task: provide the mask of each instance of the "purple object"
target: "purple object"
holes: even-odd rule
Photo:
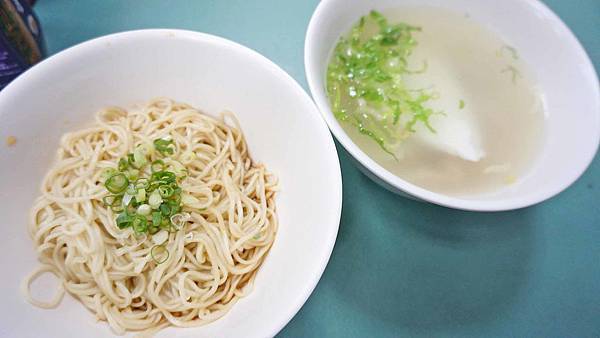
[[[33,12],[28,2],[23,0],[0,0],[0,90],[20,74],[34,64],[40,61],[45,55],[45,47],[42,32],[40,26],[39,21]]]

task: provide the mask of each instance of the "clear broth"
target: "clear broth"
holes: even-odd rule
[[[453,113],[469,114],[480,134],[481,144],[487,156],[475,163],[424,145],[411,135],[401,146],[402,156],[398,161],[385,152],[369,138],[361,134],[351,125],[341,122],[342,127],[358,146],[374,160],[392,173],[416,185],[435,192],[458,196],[465,196],[495,192],[518,182],[527,172],[540,150],[543,141],[545,118],[542,97],[518,52],[494,33],[468,16],[432,7],[407,7],[382,12],[391,23],[402,22],[421,27],[422,31],[414,34],[418,44],[409,60],[415,70],[420,68],[426,59],[428,67],[424,73],[406,76],[406,84],[412,88],[432,88],[439,93],[439,98],[429,102],[430,107],[444,112],[447,116],[439,116],[435,119],[449,118]],[[430,132],[421,127],[416,133]]]

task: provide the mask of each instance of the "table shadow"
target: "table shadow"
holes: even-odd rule
[[[354,168],[344,168],[345,178],[345,182],[352,182],[354,186],[346,184],[344,188],[344,209],[337,244],[325,276],[334,284],[327,283],[338,293],[341,300],[362,314],[386,321],[386,326],[417,335],[429,335],[442,330],[450,330],[491,321],[509,312],[514,302],[527,285],[530,260],[535,244],[532,218],[535,218],[535,207],[511,212],[481,213],[458,211],[408,199],[395,195],[376,185]],[[348,198],[357,193],[364,194],[359,198]]]

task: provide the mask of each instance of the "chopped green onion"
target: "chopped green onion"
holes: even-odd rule
[[[463,109],[465,107],[465,103],[464,100],[461,99],[459,102],[459,109]]]
[[[173,195],[173,194],[175,190],[172,186],[168,185],[162,185],[158,187],[158,191],[162,198],[167,198]]]
[[[137,169],[132,168],[127,171],[127,176],[130,181],[135,181],[139,178],[138,177],[140,171]]]
[[[152,192],[158,188],[162,183],[158,181],[154,181],[154,180],[150,182],[146,190],[148,191],[146,192]]]
[[[121,197],[120,195],[115,198],[110,206],[111,210],[114,212],[122,212],[123,210],[122,195]]]
[[[182,192],[182,189],[180,187],[176,186],[173,193],[174,196],[178,195],[180,196]]]
[[[117,173],[117,172],[118,171],[113,168],[107,168],[103,169],[100,175],[100,179],[105,182],[107,179]]]
[[[182,228],[186,221],[187,221],[188,217],[185,215],[177,213],[178,214],[173,214],[170,218],[171,223],[178,229]]]
[[[163,200],[162,199],[159,192],[155,190],[150,195],[148,199],[148,204],[154,209],[158,209],[160,206]]]
[[[102,202],[103,200],[103,205],[106,207],[110,207],[113,203],[119,196],[120,195],[110,195],[103,197]]]
[[[134,199],[130,199],[130,201],[126,205],[124,201],[123,203],[125,211],[125,212],[132,216],[133,216],[136,214],[137,210],[137,204],[136,204]]]
[[[170,146],[174,146],[174,144],[173,140],[157,139],[154,142],[155,149],[158,151],[164,156],[168,154],[170,155],[174,153],[174,149]]]
[[[169,252],[166,248],[165,245],[156,245],[151,248],[151,249],[150,253],[152,258],[157,264],[161,264],[167,261],[169,257]]]
[[[147,222],[146,218],[140,215],[136,215],[132,217],[131,225],[135,232],[140,233],[146,232],[147,230]]]
[[[148,163],[146,156],[144,155],[140,149],[136,149],[133,154],[134,160],[134,164],[136,168],[141,168]]]
[[[120,171],[124,171],[128,169],[129,165],[127,159],[123,158],[119,160],[118,165],[118,170]]]
[[[161,224],[163,218],[161,212],[155,211],[153,212],[152,213],[152,226],[157,227],[159,227]]]
[[[152,162],[151,167],[151,169],[152,173],[162,171],[165,169],[165,162],[159,159]]]
[[[181,198],[182,200],[181,193],[181,188],[175,188],[173,193],[171,197],[170,196],[170,200],[178,205],[182,204],[181,203]]]
[[[131,226],[132,221],[132,217],[126,212],[121,212],[123,213],[119,214],[116,220],[117,225],[119,229],[123,229]]]
[[[124,211],[125,209],[122,205],[118,205],[116,206],[112,206],[110,207],[114,214],[115,213],[120,213]]]
[[[503,45],[498,52],[499,55],[497,56],[501,56],[503,51],[506,50],[510,53],[510,55],[514,60],[518,60],[519,58],[518,52],[517,51],[514,47],[507,45]]]
[[[173,172],[165,171],[158,171],[151,174],[151,180],[153,180],[161,182],[165,184],[176,182],[176,176]]]
[[[146,197],[146,190],[144,189],[138,189],[135,198],[136,198],[136,202],[140,203],[145,201]]]
[[[134,196],[132,194],[126,193],[125,193],[122,198],[122,203],[124,206],[128,206],[133,199]]]
[[[170,231],[172,226],[172,225],[168,217],[166,217],[162,219],[160,227],[161,229],[168,230]]]
[[[173,214],[177,213],[181,210],[180,203],[180,202],[173,200],[167,200],[166,202],[169,206],[171,210],[171,214]]]
[[[138,234],[147,233],[154,235],[152,240],[168,239],[168,233],[176,230],[183,225],[185,221],[179,213],[181,209],[182,191],[177,182],[178,173],[185,172],[185,167],[180,163],[169,158],[151,160],[155,149],[163,156],[174,153],[175,145],[171,139],[159,139],[154,142],[155,148],[142,143],[135,148],[133,152],[120,159],[117,165],[118,170],[113,168],[104,169],[100,174],[106,188],[111,194],[101,198],[105,207],[109,207],[118,215],[115,220],[118,228],[123,229],[130,227]],[[164,246],[156,246],[151,249],[151,254],[158,263],[165,261],[170,255]]]
[[[360,133],[370,138],[378,144],[380,148],[394,157],[393,149],[388,149],[392,145],[397,145],[415,131],[413,127],[417,122],[429,127],[429,116],[438,113],[425,105],[428,101],[435,98],[435,94],[424,90],[413,90],[407,87],[404,80],[406,74],[415,74],[414,70],[409,69],[409,57],[417,44],[413,35],[421,29],[402,23],[390,24],[385,17],[376,11],[372,11],[369,15],[362,17],[347,36],[340,38],[335,48],[327,70],[326,81],[326,89],[334,116],[340,121],[356,127]],[[417,72],[425,71],[425,67]]]
[[[138,178],[135,182],[135,188],[138,189],[147,189],[150,183],[148,179],[146,178]]]
[[[128,155],[127,153],[127,159],[128,165],[135,168],[134,163],[135,163],[135,159],[133,153],[129,153]]]
[[[140,153],[146,156],[150,156],[152,155],[154,151],[153,147],[146,143],[142,143],[135,148],[140,151]]]
[[[130,208],[137,210],[137,207],[142,204],[144,203],[140,203],[134,198],[132,198],[128,206],[128,207],[132,207]]]
[[[166,163],[169,165],[168,169],[173,172],[178,176],[186,176],[187,174],[187,170],[180,162],[170,159]]]
[[[517,79],[521,77],[522,77],[519,71],[515,66],[511,65],[510,65],[501,70],[501,73],[505,73],[507,72],[511,74],[511,77],[513,84],[516,83]]]
[[[137,209],[137,213],[138,215],[147,216],[151,214],[152,208],[147,204],[141,204]]]
[[[122,193],[128,186],[129,185],[129,181],[127,177],[122,173],[118,173],[111,176],[106,180],[105,185],[108,191],[109,191],[114,194]]]
[[[134,184],[130,184],[127,188],[126,193],[130,195],[135,196],[137,194],[137,190]]]
[[[166,203],[162,203],[159,208],[159,209],[163,216],[167,217],[171,215],[171,209],[170,205]]]

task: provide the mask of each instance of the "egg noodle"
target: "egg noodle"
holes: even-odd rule
[[[222,317],[238,299],[250,291],[256,274],[273,243],[278,226],[274,202],[278,181],[265,167],[252,161],[244,137],[236,119],[231,113],[224,113],[218,118],[210,117],[187,105],[160,98],[128,111],[118,108],[108,108],[99,112],[92,127],[63,135],[58,152],[58,159],[43,181],[42,194],[36,201],[30,215],[29,232],[42,265],[23,281],[23,290],[29,302],[44,309],[58,306],[65,291],[77,298],[100,320],[107,321],[115,333],[123,334],[131,330],[151,334],[167,326],[188,327],[203,325]],[[191,196],[181,209],[187,219],[180,228],[169,233],[164,245],[167,258],[158,263],[150,253],[155,244],[151,234],[138,234],[131,228],[119,229],[115,222],[116,214],[101,201],[108,193],[103,184],[102,174],[135,148],[159,138],[173,140],[175,152],[169,157],[184,166],[187,174],[178,181],[183,194]],[[43,273],[53,273],[62,282],[55,297],[49,301],[35,300],[30,293],[31,283]]]

